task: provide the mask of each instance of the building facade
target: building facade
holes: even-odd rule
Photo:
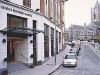
[[[65,43],[70,41],[69,36],[69,32],[66,28],[65,33]]]
[[[95,27],[94,27],[90,25],[86,26],[86,24],[83,26],[75,25],[71,25],[67,31],[66,32],[66,38],[70,37],[69,38],[69,41],[75,41],[79,40],[84,41],[93,40],[94,39],[96,35],[94,34],[96,34],[96,30]],[[68,37],[68,35],[69,35],[69,36]],[[67,40],[68,40],[68,39],[67,38]]]
[[[82,30],[83,30],[83,26],[75,25],[72,24],[69,28],[68,30],[69,32],[69,40],[72,41],[79,40],[80,37],[79,37]]]
[[[61,7],[59,3],[58,4],[53,0],[0,0],[0,25],[1,23],[0,30],[0,48],[3,50],[0,50],[0,69],[5,68],[7,68],[7,64],[8,64],[13,61],[14,62],[19,61],[23,63],[38,65],[36,64],[40,61],[44,62],[46,58],[51,58],[51,56],[54,56],[55,52],[58,53],[59,53],[59,49],[62,49],[62,30],[61,21],[63,21],[61,18],[61,11],[60,11],[62,7]],[[57,20],[57,24],[55,24],[55,20]],[[54,8],[55,6],[57,10],[54,10]],[[58,12],[56,16],[55,13],[55,12]],[[54,3],[55,3],[57,4],[56,7]],[[59,24],[60,23],[60,26]]]
[[[95,33],[95,38],[99,43],[100,41],[100,4],[98,0],[97,0],[93,9],[91,7],[91,18],[92,26],[95,26],[96,34]]]
[[[83,28],[84,29],[80,32],[79,39],[85,41],[93,40],[95,37],[95,29],[90,26],[88,26],[84,25]]]

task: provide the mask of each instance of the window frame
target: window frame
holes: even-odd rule
[[[23,4],[24,6],[32,8],[31,7],[31,0],[23,0]]]

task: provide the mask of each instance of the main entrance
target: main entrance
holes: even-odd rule
[[[18,61],[20,61],[20,58],[18,58],[23,56],[21,55],[25,56],[23,50],[28,49],[24,46],[27,45],[27,42],[24,41],[27,41],[27,38],[15,37],[8,37],[7,40],[7,55],[8,63]],[[27,60],[26,59],[26,58],[23,57],[23,59]]]
[[[8,27],[7,30],[11,31],[7,34],[7,59],[8,59],[8,62],[11,62],[17,60],[15,58],[17,57],[15,55],[16,54],[16,50],[15,50],[15,44],[17,47],[18,45],[16,45],[16,43],[20,42],[19,44],[21,43],[21,40],[22,38],[26,38],[27,36],[21,33],[21,34],[17,33],[16,32],[21,32],[21,31],[18,31],[18,29],[17,30],[15,28],[21,27],[20,28],[26,27],[27,26],[27,20],[24,18],[12,15],[9,14],[7,15],[7,26]],[[12,30],[15,30],[15,31],[11,32]],[[11,29],[11,28],[13,28]],[[13,33],[13,32],[15,32]],[[18,48],[18,47],[17,48]]]
[[[37,34],[39,33],[44,31],[39,30],[36,29],[36,27],[31,28],[27,28],[27,20],[28,19],[24,18],[21,17],[8,14],[7,17],[7,27],[1,30],[0,29],[0,33],[4,34],[2,35],[7,35],[7,57],[8,63],[11,62],[20,61],[24,63],[29,63],[31,62],[33,57],[34,57],[33,62],[31,63],[36,64],[37,62],[37,61],[36,57],[37,59],[36,55],[37,57],[36,52],[36,34]],[[34,49],[30,49],[34,51],[30,53],[32,54],[28,54],[29,47],[28,47],[29,45],[34,46]],[[37,23],[35,21],[34,20],[33,24]],[[34,38],[31,37],[33,36]],[[4,41],[6,40],[5,38]],[[30,55],[30,59],[29,57]]]
[[[28,42],[27,38],[23,37],[8,37],[7,40],[7,56],[8,62],[7,63],[7,67],[10,73],[11,72],[14,71],[12,72],[17,71],[27,69],[30,67],[25,65],[26,64],[28,64],[28,55],[27,57],[28,53],[28,49],[27,44],[28,46]]]
[[[13,61],[15,61],[15,53],[13,43],[15,42],[11,39],[8,39],[7,44],[7,56],[8,62]]]

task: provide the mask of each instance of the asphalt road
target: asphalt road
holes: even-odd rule
[[[59,69],[55,71],[52,75],[100,75],[100,57],[97,56],[95,52],[94,54],[94,52],[88,45],[84,45],[82,44],[80,53],[78,57],[78,62],[77,67],[62,67],[64,66],[59,67]]]

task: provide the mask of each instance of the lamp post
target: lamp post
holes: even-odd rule
[[[56,37],[58,37],[56,36],[56,26],[57,24],[56,24],[56,17],[58,18],[58,13],[57,16],[56,16],[56,11],[58,11],[58,6],[57,6],[57,10],[56,10],[56,3],[60,2],[60,22],[61,22],[61,16],[62,14],[61,14],[61,2],[63,2],[64,3],[65,1],[68,1],[68,0],[60,0],[60,1],[59,0],[53,0],[54,3],[53,4],[54,4],[54,23],[55,23],[55,36],[54,36],[55,38],[54,37],[55,65],[56,65]],[[60,28],[63,29],[63,28]],[[58,5],[58,4],[57,5]],[[61,26],[62,27],[62,26]],[[62,40],[63,41],[63,40]]]

